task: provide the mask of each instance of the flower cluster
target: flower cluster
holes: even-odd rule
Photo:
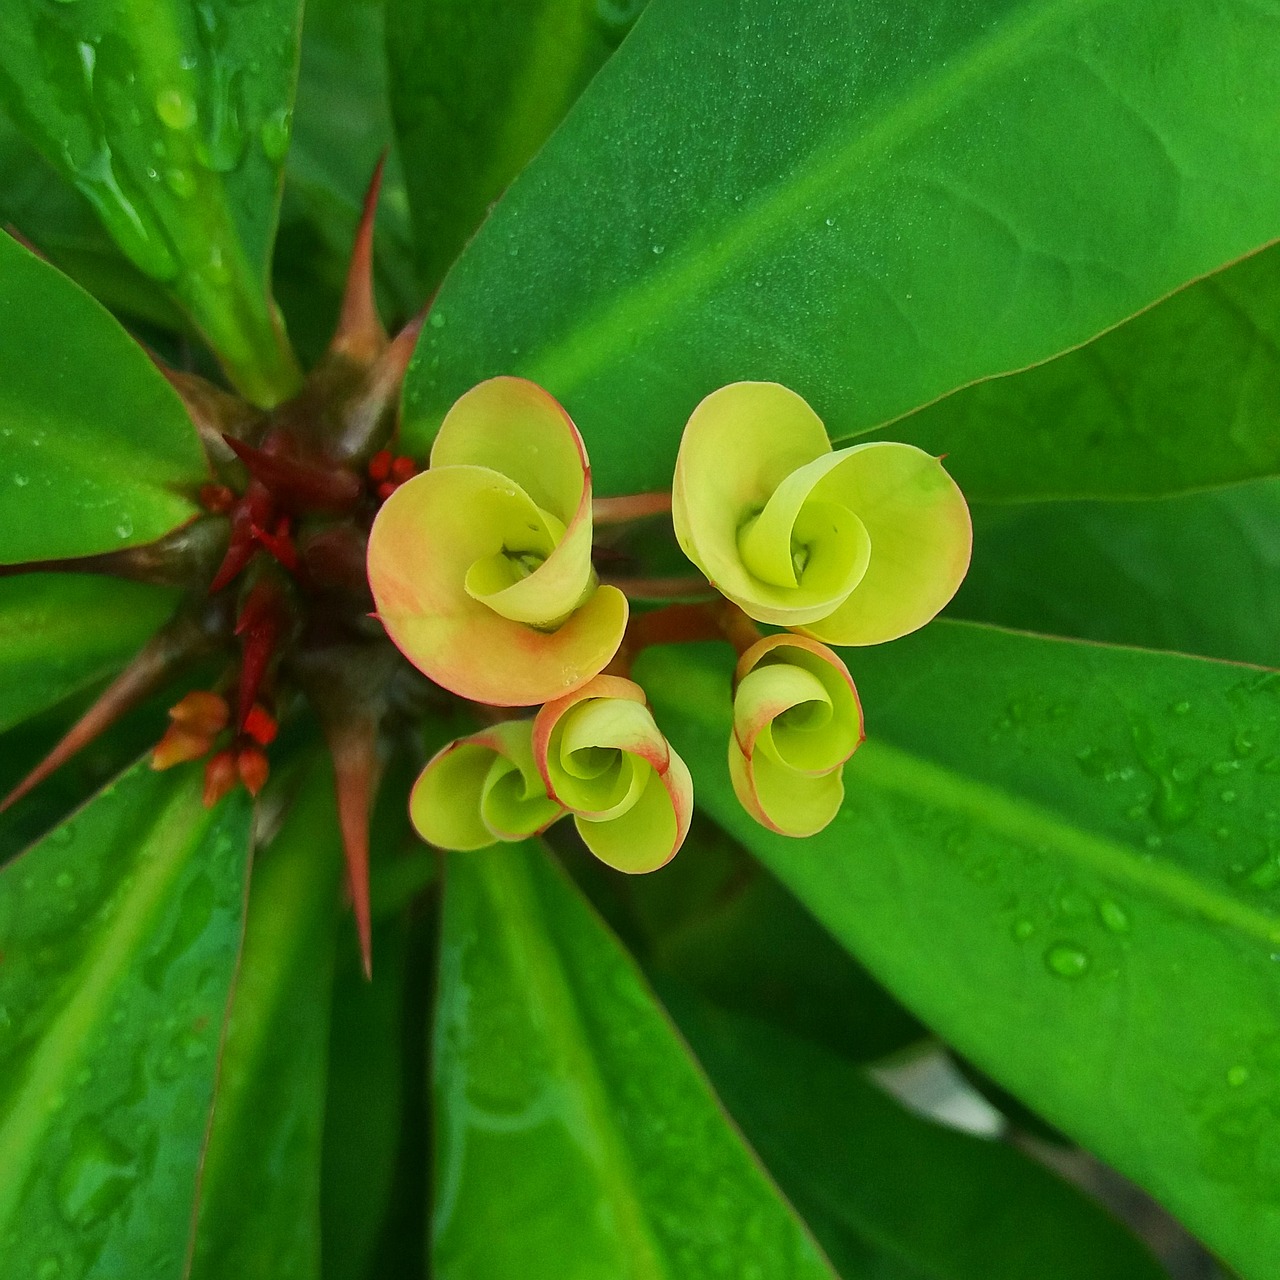
[[[598,580],[593,564],[591,475],[584,441],[565,411],[548,393],[522,378],[499,377],[472,388],[449,411],[434,442],[428,469],[391,491],[371,530],[367,570],[379,617],[396,646],[427,676],[455,694],[486,707],[541,707],[531,719],[506,719],[450,744],[429,762],[414,788],[410,812],[422,838],[444,849],[467,850],[534,835],[570,813],[587,848],[609,865],[627,872],[653,871],[673,857],[687,833],[693,804],[690,772],[663,735],[628,667],[638,648],[672,639],[720,636],[738,648],[728,762],[735,793],[752,817],[783,835],[808,836],[832,821],[843,799],[842,768],[864,738],[862,711],[852,677],[830,645],[869,645],[893,639],[924,625],[950,600],[967,570],[972,534],[965,500],[939,460],[909,445],[879,441],[833,450],[821,421],[800,396],[775,383],[736,383],[712,393],[696,408],[683,433],[670,499],[674,529],[683,551],[724,599],[717,604],[676,606],[630,618],[626,594]],[[764,637],[750,619],[787,630]]]

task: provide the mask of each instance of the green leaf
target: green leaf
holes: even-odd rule
[[[947,466],[971,498],[1025,501],[1059,497],[1156,496],[1280,473],[1280,247],[1272,247],[1190,286],[1091,343],[1023,373],[967,387],[887,428],[885,434],[948,455]]]
[[[103,578],[67,575],[31,575],[0,580],[0,731],[6,730],[119,668],[140,649],[153,632],[172,612],[176,595],[171,591]]]
[[[196,435],[180,399],[141,348],[108,313],[70,281],[7,236],[0,234],[0,523],[0,563],[86,555],[155,540],[195,514],[193,503],[181,494],[208,478],[207,466]]]
[[[581,900],[563,874],[531,845],[454,856],[448,863],[434,1060],[438,1136],[433,1254],[439,1280],[582,1275],[644,1277],[751,1273],[759,1277],[833,1277],[815,1246],[736,1135],[627,955]]]
[[[0,224],[17,228],[65,273],[111,309],[172,329],[182,327],[182,316],[157,283],[142,273],[124,255],[106,233],[89,204],[64,176],[47,164],[0,112]]]
[[[141,763],[0,874],[0,931],[5,953],[0,976],[0,1237],[8,1274],[73,1280],[84,1275],[171,1278],[181,1273],[229,991],[240,943],[249,836],[249,806],[236,796],[210,812],[201,806],[199,770],[160,776]]]
[[[289,322],[290,335],[303,356],[317,362],[327,346],[337,319],[353,239],[364,196],[377,162],[394,137],[388,101],[384,27],[384,0],[309,0],[305,8],[299,81],[274,270],[275,290]],[[375,274],[387,321],[405,318],[422,304],[415,277],[407,198],[398,157],[392,151],[385,165],[374,246]]]
[[[813,918],[777,880],[710,821],[697,815],[680,854],[657,873],[632,877],[602,876],[601,891],[624,895],[641,933],[640,957],[649,973],[675,978],[721,1008],[777,1025],[857,1061],[877,1059],[921,1038],[926,1032]]]
[[[430,289],[437,284],[499,196],[536,153],[644,8],[645,0],[434,0],[388,0],[388,26],[394,37],[388,41],[393,106],[414,221],[422,283]]]
[[[279,835],[256,859],[251,885],[243,955],[232,1006],[203,1170],[191,1276],[198,1280],[291,1280],[320,1276],[320,1161],[339,870],[343,857],[328,763],[313,768]]]
[[[282,163],[288,143],[301,8],[299,0],[267,0],[247,6],[235,0],[209,0],[198,5],[176,0],[115,0],[53,5],[40,0],[10,0],[0,13],[0,98],[23,133],[81,190],[124,253],[142,272],[166,286],[219,356],[233,381],[248,397],[269,404],[294,390],[298,372],[269,297],[268,273]]]
[[[790,1035],[674,997],[668,1004],[734,1117],[846,1278],[883,1273],[868,1266],[867,1255],[883,1254],[913,1277],[953,1280],[1160,1280],[1166,1273],[1140,1244],[1095,1204],[1012,1146],[948,1129],[908,1113],[848,1062]]]
[[[868,740],[846,768],[847,803],[828,831],[805,841],[786,841],[754,825],[735,804],[722,754],[729,723],[728,664],[705,652],[663,650],[645,656],[640,675],[675,746],[702,766],[696,780],[699,803],[753,850],[888,987],[965,1055],[1055,1124],[1152,1192],[1249,1280],[1268,1280],[1280,1242],[1280,1109],[1276,1105],[1280,1060],[1280,808],[1276,804],[1280,759],[1280,674],[1176,656],[1058,641],[944,621],[893,645],[861,651],[851,663],[867,713]]]
[[[406,442],[419,453],[458,394],[491,373],[521,373],[550,389],[577,419],[592,455],[598,493],[667,487],[682,426],[703,395],[736,379],[776,379],[805,396],[836,438],[866,430],[974,380],[1050,358],[1274,237],[1280,173],[1280,121],[1272,107],[1280,66],[1280,18],[1247,0],[1170,0],[1157,24],[1144,0],[990,0],[980,3],[819,0],[799,7],[766,0],[656,0],[479,233],[441,291],[405,387]]]
[[[1264,480],[1229,488],[1140,503],[1086,502],[974,508],[975,550],[970,573],[951,609],[956,616],[1061,635],[1175,650],[1223,659],[1280,667],[1280,552],[1275,535],[1280,525],[1280,481]]]

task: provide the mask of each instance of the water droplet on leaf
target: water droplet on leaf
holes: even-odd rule
[[[1089,956],[1077,946],[1067,943],[1059,943],[1050,948],[1045,955],[1046,966],[1053,975],[1065,978],[1078,978],[1086,972],[1089,966]]]

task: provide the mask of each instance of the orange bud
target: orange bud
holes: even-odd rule
[[[198,759],[212,747],[212,735],[191,730],[180,724],[175,723],[170,726],[152,752],[151,768],[159,772],[180,764]]]
[[[168,713],[175,726],[179,726],[192,733],[199,733],[211,737],[226,728],[230,721],[230,707],[221,695],[208,691],[192,691],[172,707]]]
[[[268,758],[262,750],[254,745],[240,749],[236,759],[236,768],[240,779],[251,796],[257,796],[269,777],[270,769]]]
[[[231,750],[224,750],[211,757],[206,766],[204,783],[203,802],[206,808],[211,808],[230,792],[236,784],[238,775],[236,759]]]

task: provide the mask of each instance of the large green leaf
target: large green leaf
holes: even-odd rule
[[[10,728],[123,665],[138,650],[173,609],[175,593],[153,587],[86,576],[34,575],[0,580],[0,731]]]
[[[293,390],[298,373],[269,297],[268,274],[281,167],[287,147],[296,67],[301,0],[199,0],[84,0],[54,5],[42,0],[9,0],[0,10],[0,98],[19,127],[89,200],[116,242],[141,271],[167,286],[211,344],[236,384],[252,398],[270,403]]]
[[[698,802],[744,842],[902,999],[972,1060],[1058,1126],[1149,1189],[1250,1280],[1270,1280],[1280,1241],[1280,803],[1280,674],[1177,656],[1051,640],[960,624],[938,623],[913,637],[850,657],[867,714],[869,739],[846,769],[847,801],[832,827],[808,841],[788,841],[754,825],[735,802],[723,761],[728,730],[728,668],[715,654],[662,650],[647,656],[641,676],[675,745],[694,768]]]
[[[671,994],[670,1007],[736,1121],[814,1230],[844,1277],[883,1273],[870,1267],[867,1255],[884,1254],[913,1277],[931,1280],[1158,1280],[1166,1275],[1146,1250],[1097,1206],[1011,1146],[951,1130],[908,1113],[850,1064],[806,1042],[747,1019],[733,1017]]]
[[[1280,667],[1280,479],[1260,482],[1145,503],[1081,502],[974,508],[975,550],[971,571],[951,609],[957,616],[1074,637],[1171,649],[1211,657]]]
[[[325,1091],[327,1041],[341,846],[328,764],[313,769],[276,840],[256,857],[248,909],[243,956],[231,1010],[201,1183],[191,1276],[197,1280],[306,1280],[320,1276],[320,1154]]]
[[[644,8],[645,0],[489,0],[388,0],[392,100],[417,237],[418,257],[425,286],[435,287],[500,195],[542,145]]]
[[[433,1253],[438,1280],[599,1276],[647,1278],[710,1274],[833,1278],[815,1245],[736,1135],[626,953],[584,904],[566,877],[532,846],[509,846],[454,858],[447,869],[435,1050],[437,1150]]]
[[[421,450],[455,396],[491,373],[523,373],[560,396],[585,433],[600,492],[668,486],[681,427],[702,395],[737,378],[777,379],[808,397],[836,437],[868,429],[977,378],[1023,367],[1088,339],[1190,280],[1266,243],[1279,231],[1280,125],[1273,92],[1280,75],[1280,14],[1243,0],[1169,0],[1156,23],[1146,0],[988,0],[980,3],[819,0],[799,7],[765,0],[656,0],[483,228],[444,285],[405,386],[406,439]]]
[[[201,1153],[207,1128],[228,994],[239,948],[248,853],[249,806],[237,796],[210,812],[201,806],[199,771],[163,776],[140,764],[0,874],[0,1151],[0,1242],[6,1275],[71,1280],[84,1276],[168,1280],[181,1274]]]
[[[207,477],[207,465],[181,400],[134,340],[87,294],[7,236],[0,234],[0,563],[91,554],[156,539],[194,514],[195,508],[184,494]]]
[[[888,427],[884,433],[948,455],[948,467],[970,497],[1022,500],[1068,496],[1129,497],[1165,494],[1280,473],[1280,247],[1272,247],[1190,286],[1086,346],[1017,375],[985,381],[962,390]]]

